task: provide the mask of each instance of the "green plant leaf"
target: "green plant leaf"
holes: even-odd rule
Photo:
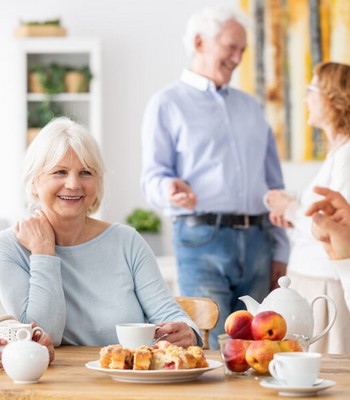
[[[150,210],[145,210],[137,208],[130,214],[126,217],[126,222],[133,227],[139,232],[151,232],[155,233],[160,232],[161,226],[161,220],[159,216],[154,212]]]

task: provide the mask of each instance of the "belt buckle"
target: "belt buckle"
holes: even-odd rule
[[[234,228],[239,229],[248,229],[249,227],[249,217],[248,215],[244,215],[244,224],[242,224],[234,225]]]

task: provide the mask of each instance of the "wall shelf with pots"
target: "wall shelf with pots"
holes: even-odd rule
[[[72,38],[68,37],[60,38],[49,37],[51,38],[25,38],[19,40],[21,71],[21,84],[23,97],[22,130],[27,146],[35,136],[36,132],[44,125],[54,116],[65,115],[85,125],[100,144],[102,131],[101,122],[101,69],[100,42],[94,38]],[[61,71],[62,85],[57,85],[57,81],[47,83],[47,87],[42,85],[44,77],[38,75],[46,69],[52,74],[52,66]],[[82,87],[81,76],[77,71],[92,73],[87,87]],[[73,81],[74,88],[70,86]],[[37,76],[32,77],[36,72]]]

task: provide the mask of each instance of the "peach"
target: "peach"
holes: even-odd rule
[[[278,341],[266,340],[258,340],[251,342],[246,352],[246,360],[250,367],[251,367],[259,373],[264,374],[268,373],[269,369],[268,369],[270,361],[273,359],[275,353],[280,352],[280,347]]]
[[[280,341],[279,345],[281,353],[282,352],[299,352],[303,351],[303,350],[299,342],[295,340],[291,340],[288,339]]]
[[[224,348],[223,353],[223,357],[227,368],[233,372],[243,372],[249,369],[249,366],[245,358],[247,349],[251,342],[247,340],[237,339],[232,339],[227,341]]]
[[[232,313],[226,318],[225,323],[225,329],[226,333],[234,339],[244,339],[248,340],[252,339],[251,325],[253,318],[252,314],[246,310],[240,310]]]
[[[251,323],[251,329],[252,335],[255,340],[267,340],[265,339],[274,340],[282,340],[287,332],[287,325],[285,320],[283,316],[277,312],[271,311],[263,311],[255,315]]]

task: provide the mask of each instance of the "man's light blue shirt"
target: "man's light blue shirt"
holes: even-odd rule
[[[180,80],[157,93],[150,100],[145,112],[142,132],[143,148],[143,161],[142,188],[148,201],[155,206],[164,209],[166,214],[177,215],[191,213],[227,213],[257,215],[267,212],[262,200],[265,193],[270,189],[283,189],[284,185],[280,164],[272,131],[264,116],[260,106],[252,96],[231,87],[216,88],[214,82],[189,70],[185,70]],[[176,208],[169,203],[168,186],[170,180],[177,177],[189,183],[198,200],[195,210]],[[286,262],[288,258],[289,247],[287,238],[283,230],[274,227],[276,241],[275,260]]]

